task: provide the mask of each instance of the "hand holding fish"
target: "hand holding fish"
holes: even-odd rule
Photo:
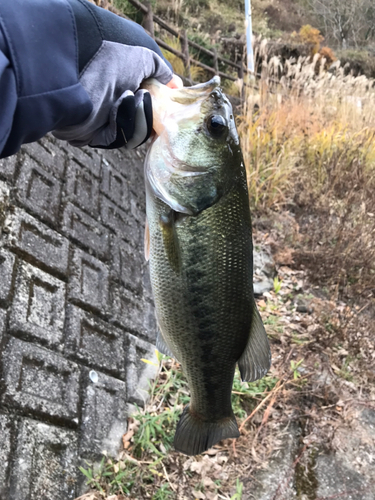
[[[22,144],[38,140],[52,130],[57,138],[66,140],[73,146],[88,145],[103,148],[134,148],[145,142],[152,132],[152,107],[149,93],[140,88],[142,80],[153,77],[165,84],[177,86],[181,85],[157,44],[138,24],[118,16],[85,0],[50,0],[46,2],[38,0],[0,0],[0,158],[10,156],[18,151]]]

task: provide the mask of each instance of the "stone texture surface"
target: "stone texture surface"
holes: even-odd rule
[[[346,500],[374,500],[374,489],[373,485],[369,484],[368,479],[358,472],[353,469],[353,463],[346,463],[345,457],[340,457],[339,454],[320,455],[317,460],[316,469],[316,475],[318,482],[317,497],[329,498],[333,498],[337,497]]]
[[[274,286],[273,280],[276,275],[276,269],[274,261],[271,255],[267,249],[256,247],[255,245],[253,253],[254,277],[253,287],[255,296],[258,297],[271,290],[273,290]]]
[[[92,172],[73,160],[69,162],[68,167],[69,176],[68,176],[64,193],[66,199],[77,205],[93,216],[97,216],[99,209],[99,185],[95,177]]]
[[[6,312],[7,311],[0,309],[0,346],[4,333],[5,333],[6,323]]]
[[[9,181],[12,181],[15,175],[15,173],[17,162],[17,158],[18,157],[14,156],[6,159],[0,159],[0,177]]]
[[[10,479],[9,500],[40,500],[44,499],[71,500],[75,498],[75,486],[77,474],[77,437],[74,432],[28,419],[23,419],[19,424],[16,435],[16,448],[13,467]]]
[[[66,356],[79,362],[86,366],[106,372],[122,380],[125,376],[125,367],[127,360],[125,350],[124,335],[122,331],[92,314],[70,304],[67,309],[67,315],[65,335],[65,352]]]
[[[144,148],[135,152],[107,151],[74,148],[47,136],[41,142],[25,145],[19,154],[0,162],[0,500],[73,500],[81,491],[83,480],[78,468],[84,458],[98,458],[103,450],[113,455],[119,451],[127,425],[127,418],[134,408],[131,403],[144,404],[149,376],[155,375],[156,367],[142,362],[142,358],[154,360],[156,328],[148,271],[143,255],[143,235],[145,215],[143,176]]]
[[[34,340],[39,343],[48,345],[60,348],[63,338],[63,331],[65,312],[65,283],[31,265],[21,261],[18,266],[15,289],[10,318],[10,332],[14,334],[18,334],[27,339]]]
[[[298,441],[300,434],[299,426],[291,426],[285,434],[280,451],[276,455],[270,462],[267,468],[255,475],[254,480],[244,485],[244,490],[243,492],[244,498],[254,500],[277,500],[275,499],[291,500],[296,497],[296,492],[294,487],[293,462],[298,454],[299,445]]]
[[[62,228],[65,234],[75,243],[82,246],[90,252],[95,253],[100,258],[107,260],[109,256],[110,242],[109,231],[94,218],[88,215],[79,208],[68,202],[63,213],[63,219]]]
[[[114,456],[119,451],[121,444],[121,438],[126,428],[127,407],[126,386],[125,382],[119,380],[96,371],[96,378],[90,377],[90,372],[86,369],[84,377],[84,392],[82,406],[81,449],[82,455],[94,457],[105,451]]]
[[[244,488],[243,498],[258,500],[318,500],[340,499],[345,500],[374,500],[375,469],[374,464],[375,436],[375,410],[363,408],[358,408],[352,422],[338,427],[335,433],[335,442],[340,444],[335,451],[328,451],[324,448],[313,445],[307,448],[303,445],[302,430],[296,425],[290,425],[285,431],[282,445],[265,469],[256,473],[254,477],[249,479]]]
[[[69,283],[69,299],[73,302],[99,312],[105,313],[108,309],[109,283],[109,277],[108,268],[103,262],[76,248],[73,253],[70,272]]]
[[[39,267],[44,268],[53,274],[66,276],[68,269],[69,240],[60,235],[57,231],[52,230],[24,211],[17,208],[5,219],[5,226],[7,237],[4,241],[13,251]]]
[[[155,378],[157,370],[157,359],[155,347],[148,342],[143,341],[136,337],[128,333],[127,340],[127,377],[126,377],[128,388],[128,402],[142,407],[148,399],[149,380]],[[143,362],[139,363],[139,360],[147,360],[152,362],[153,364]]]
[[[61,190],[61,181],[49,173],[47,169],[43,168],[37,163],[29,157],[25,157],[21,165],[20,173],[17,179],[16,185],[17,189],[17,198],[19,202],[29,210],[42,219],[52,223],[57,223],[60,204]]]
[[[30,342],[25,342],[11,337],[3,350],[2,370],[4,391],[1,398],[2,405],[18,408],[24,412],[58,421],[76,422],[78,413],[79,393],[79,378],[80,372],[77,365],[45,349],[38,347]]]
[[[0,437],[1,435],[0,444],[0,499],[5,499],[6,492],[8,485],[8,475],[10,462],[11,446],[11,440],[12,422],[9,416],[0,414]]]
[[[15,260],[15,256],[5,250],[0,250],[0,274],[1,278],[0,283],[0,303],[7,304],[9,300],[12,283],[14,264]]]

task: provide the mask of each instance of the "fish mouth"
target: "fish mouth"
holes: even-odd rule
[[[142,83],[142,87],[150,92],[153,110],[153,128],[158,136],[162,135],[164,130],[167,128],[173,129],[178,121],[191,122],[198,122],[202,110],[206,114],[211,110],[217,109],[220,107],[226,107],[231,108],[230,102],[227,100],[220,87],[221,82],[220,77],[216,75],[207,82],[197,84],[190,87],[174,88],[172,89],[155,79],[148,79]]]

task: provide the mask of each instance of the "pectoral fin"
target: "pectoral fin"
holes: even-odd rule
[[[156,348],[160,353],[173,358],[177,360],[176,356],[174,355],[164,339],[159,324],[158,327],[158,331],[156,344]]]
[[[254,301],[253,311],[253,315],[249,338],[245,349],[238,363],[242,381],[254,381],[265,376],[271,365],[271,355],[270,348],[266,332],[261,318],[255,303]]]
[[[179,243],[175,227],[175,213],[172,209],[166,213],[160,216],[159,224],[161,228],[164,246],[165,251],[170,265],[177,275],[180,271],[181,265],[181,261]]]

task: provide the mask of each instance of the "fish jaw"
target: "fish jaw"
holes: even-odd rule
[[[203,100],[216,88],[220,86],[220,78],[216,76],[207,82],[190,87],[177,88],[171,88],[161,83],[157,80],[152,78],[147,80],[142,83],[142,87],[150,92],[153,110],[153,128],[156,134],[160,136],[168,125],[172,127],[175,115],[181,112],[186,116],[190,116],[192,120]]]

